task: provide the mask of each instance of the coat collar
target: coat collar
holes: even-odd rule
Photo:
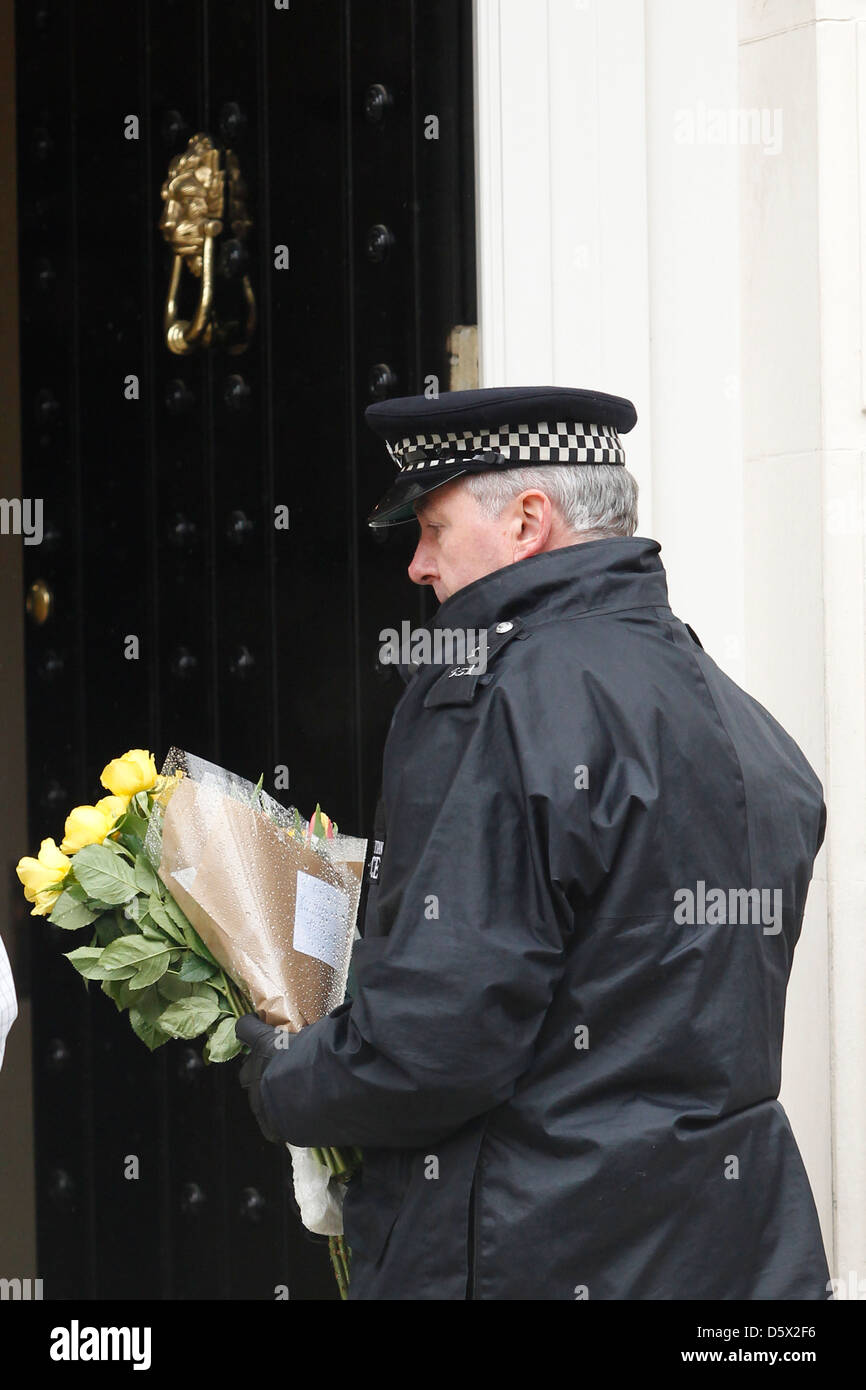
[[[616,537],[583,543],[539,554],[497,570],[462,588],[440,605],[429,627],[434,628],[488,628],[493,624],[516,616],[525,619],[543,612],[544,620],[598,609],[649,606],[668,606],[666,575],[659,556],[660,543],[644,537]]]

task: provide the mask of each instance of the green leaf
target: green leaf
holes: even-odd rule
[[[122,853],[127,853],[134,861],[143,854],[148,825],[147,819],[128,808],[126,812],[118,821],[105,843],[111,845]]]
[[[152,985],[163,976],[169,967],[171,960],[171,952],[166,950],[145,960],[129,981],[129,989],[137,991]]]
[[[139,919],[139,924],[141,933],[146,939],[154,941],[162,941],[164,944],[166,940],[166,935],[162,930],[153,920],[148,912],[144,912]]]
[[[91,844],[78,851],[74,859],[74,870],[75,878],[89,896],[109,904],[120,904],[128,902],[137,892],[133,868],[122,856],[103,845]]]
[[[110,908],[98,918],[94,924],[95,939],[102,946],[107,946],[125,934],[124,927],[118,922],[113,908]]]
[[[134,911],[131,917],[127,915],[127,905],[117,905],[109,910],[115,920],[120,935],[140,935],[140,930]]]
[[[118,843],[127,854],[131,862],[134,864],[138,857],[142,855],[144,846],[141,837],[132,833],[124,832],[121,837]]]
[[[144,914],[141,923],[141,934],[148,941],[159,944],[170,951],[173,962],[180,960],[190,954],[187,947],[179,945],[173,937],[168,937],[151,919],[149,914]]]
[[[101,983],[101,988],[106,994],[115,1004],[119,1011],[123,1008],[119,1002],[117,991],[124,982],[112,979],[104,979]]]
[[[105,948],[92,946],[78,948],[72,952],[66,953],[66,957],[77,970],[87,979],[100,980],[119,980],[128,978],[135,973],[135,967],[131,965],[115,967],[106,965],[103,959]]]
[[[86,902],[79,899],[68,890],[64,890],[58,898],[49,916],[49,921],[67,930],[76,930],[91,923],[100,915],[98,909],[92,909]]]
[[[241,1052],[243,1045],[235,1036],[235,1017],[225,1017],[220,1020],[209,1037],[204,1050],[204,1055],[209,1062],[223,1062],[229,1060]]]
[[[134,855],[122,841],[115,840],[113,837],[113,830],[110,835],[106,837],[102,843],[102,847],[110,851],[117,857],[123,858],[132,864],[134,859]]]
[[[263,785],[264,774],[262,773],[259,778],[258,781],[249,793],[249,802],[251,807],[256,810],[261,810],[261,793]]]
[[[178,973],[180,979],[190,982],[196,982],[210,979],[218,969],[209,961],[189,951],[183,955]]]
[[[105,975],[101,971],[101,965],[102,947],[81,947],[67,953],[66,957],[78,972],[86,978],[104,979]]]
[[[164,1008],[164,1003],[154,987],[142,991],[135,999],[129,1010],[129,1020],[134,1032],[152,1051],[169,1040],[171,1035],[162,1028],[161,1018]]]
[[[153,920],[169,937],[185,948],[188,944],[183,928],[177,925],[167,911],[165,906],[155,894],[151,893],[148,903],[148,913]]]
[[[157,989],[162,998],[168,1003],[187,998],[192,996],[198,986],[194,983],[181,980],[177,972],[170,970],[158,982]]]
[[[165,908],[173,920],[181,930],[185,932],[191,925],[185,914],[173,897],[167,893],[164,904]]]
[[[159,1025],[159,1021],[150,1019],[134,1006],[129,1009],[128,1015],[130,1024],[137,1037],[144,1042],[151,1052],[171,1040],[171,1035],[163,1032]]]
[[[174,899],[169,895],[165,902],[165,908],[176,924],[184,933],[185,943],[193,952],[214,965],[217,969],[221,968],[219,963],[207,947]]]
[[[129,921],[139,925],[141,917],[146,913],[146,905],[142,897],[137,894],[123,906],[122,914],[126,921]]]
[[[208,999],[195,994],[185,999],[179,999],[170,1005],[160,1014],[159,1023],[162,1030],[177,1038],[192,1039],[198,1036],[208,1028],[220,1014],[221,1008],[218,998]]]
[[[189,946],[192,951],[201,958],[213,965],[216,970],[222,969],[219,963],[194,928],[190,925],[187,929],[187,937]]]
[[[150,814],[150,809],[147,791],[140,791],[133,796],[128,804],[128,811],[138,815],[147,822]]]
[[[137,967],[152,956],[165,955],[167,959],[172,948],[165,942],[149,940],[140,934],[120,937],[105,948],[104,965],[110,969],[130,965]]]
[[[131,834],[143,840],[147,832],[148,822],[146,817],[137,814],[128,808],[126,813],[120,818],[114,828],[114,833],[119,831],[124,834]]]
[[[145,855],[140,854],[135,861],[134,874],[139,891],[146,895],[153,894],[160,897],[161,882],[149,861]]]
[[[218,1002],[218,996],[215,990],[207,983],[186,981],[181,979],[176,971],[172,969],[164,975],[157,985],[158,992],[169,1002],[195,997],[199,997],[212,1001]]]
[[[108,997],[112,999],[118,1011],[122,1012],[130,1007],[130,1000],[128,996],[127,980],[110,977],[102,980],[101,987]]]

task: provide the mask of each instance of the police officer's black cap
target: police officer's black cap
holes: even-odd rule
[[[420,396],[394,398],[366,408],[366,423],[381,437],[398,471],[398,477],[367,518],[374,529],[415,519],[414,504],[423,495],[462,475],[547,464],[625,464],[625,453],[618,435],[632,430],[637,418],[634,406],[628,399],[596,391],[547,386],[490,388],[444,393],[435,398]]]

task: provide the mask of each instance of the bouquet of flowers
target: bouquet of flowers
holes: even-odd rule
[[[68,952],[67,958],[86,980],[96,980],[151,1051],[172,1039],[205,1037],[205,1061],[224,1062],[243,1050],[234,1033],[235,1019],[248,1012],[293,1032],[333,1010],[344,998],[367,842],[344,835],[318,807],[308,824],[295,808],[284,808],[256,785],[180,749],[171,749],[159,774],[150,751],[135,748],[107,764],[100,778],[109,795],[69,812],[61,845],[44,838],[37,858],[23,857],[16,867],[32,912],[67,930],[92,929],[91,943]],[[342,1234],[341,1199],[345,1181],[362,1159],[359,1149],[299,1149],[289,1145],[304,1224],[327,1235],[341,1296],[346,1297],[349,1256]]]

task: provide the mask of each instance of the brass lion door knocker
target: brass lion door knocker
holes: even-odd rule
[[[256,304],[248,273],[241,278],[242,314],[222,323],[217,321],[215,303],[215,247],[227,221],[232,239],[225,247],[235,253],[232,260],[245,259],[245,243],[252,225],[246,209],[247,192],[235,155],[229,150],[224,151],[224,167],[220,167],[221,153],[206,134],[199,133],[190,138],[186,150],[171,160],[167,177],[160,192],[165,205],[159,225],[174,254],[164,317],[165,339],[171,352],[186,356],[200,349],[219,345],[234,355],[245,351],[256,325]],[[200,283],[195,311],[189,318],[181,318],[178,304],[184,281],[184,267]]]

